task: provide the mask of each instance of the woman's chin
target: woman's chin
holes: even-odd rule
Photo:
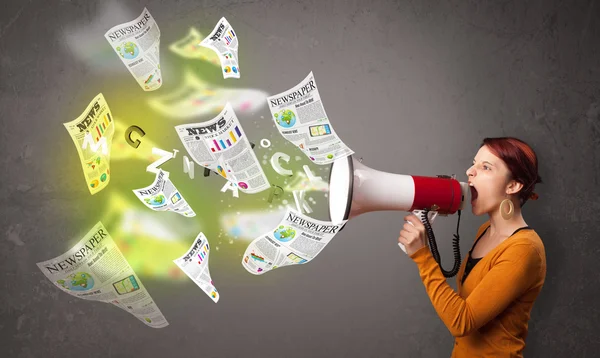
[[[473,201],[471,201],[471,209],[472,213],[476,216],[479,216],[483,214],[483,212],[479,209],[477,205],[477,201],[475,200]]]

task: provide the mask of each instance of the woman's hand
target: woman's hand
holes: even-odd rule
[[[398,242],[403,244],[405,247],[407,255],[411,255],[418,250],[424,246],[426,246],[426,242],[427,237],[425,227],[417,216],[412,213],[404,217],[404,221],[408,221],[411,223],[405,222],[398,238]]]

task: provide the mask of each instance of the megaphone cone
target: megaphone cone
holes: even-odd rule
[[[449,176],[427,177],[388,173],[369,168],[351,156],[335,160],[331,166],[329,182],[329,209],[330,221],[337,223],[354,217],[367,212],[392,210],[401,211],[430,210],[442,215],[454,214],[458,210],[463,210],[465,199],[470,193],[468,184],[460,182]]]
[[[470,193],[469,187],[467,183],[458,182],[453,176],[441,175],[434,177],[416,176],[388,173],[371,169],[355,159],[351,156],[336,160],[332,163],[329,182],[329,206],[330,222],[339,223],[364,213],[373,211],[394,210],[418,213],[427,231],[428,242],[433,256],[445,277],[452,277],[458,273],[461,262],[458,229],[454,236],[453,247],[455,261],[452,269],[448,272],[441,267],[439,254],[433,231],[430,224],[437,214],[444,216],[458,212],[460,222],[460,210],[464,208],[465,199]],[[406,248],[400,243],[398,245],[406,252]]]

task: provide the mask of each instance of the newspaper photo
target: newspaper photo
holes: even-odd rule
[[[321,165],[329,164],[338,159],[355,153],[346,146],[336,134],[327,116],[319,94],[312,71],[308,76],[299,84],[290,90],[267,98],[268,103],[275,125],[283,137],[292,143],[306,154],[313,163]]]
[[[211,49],[217,53],[220,60],[224,78],[240,78],[239,62],[238,57],[238,39],[236,34],[227,20],[223,16],[213,30],[200,44],[202,46]]]
[[[142,14],[136,19],[126,23],[115,26],[106,32],[104,36],[121,59],[124,64],[144,91],[152,91],[161,87],[162,83],[162,77],[160,67],[159,45],[160,39],[160,31],[157,24],[145,7]]]
[[[254,152],[229,101],[218,116],[209,121],[198,123],[174,126],[185,148],[194,161],[201,166],[209,169],[231,182],[244,193],[250,194],[257,193],[270,188],[268,180]]]
[[[143,203],[149,208],[156,211],[172,211],[187,217],[194,217],[196,214],[170,180],[169,177],[169,173],[159,169],[156,175],[154,182],[148,187],[133,190],[134,193],[139,199]]]
[[[243,256],[242,265],[249,273],[260,275],[279,267],[306,263],[314,259],[339,231],[348,220],[335,224],[314,219],[288,208],[284,217],[278,226],[252,241],[247,248]]]
[[[154,302],[139,278],[135,273],[101,222],[98,222],[77,244],[64,254],[50,260],[37,263],[38,267],[49,280],[61,290],[73,296],[83,299],[111,303],[130,313],[148,326],[154,328],[160,328],[168,326],[168,322]]]
[[[92,195],[96,194],[107,186],[110,180],[110,170],[109,166],[110,158],[110,150],[115,128],[111,112],[101,92],[93,99],[81,115],[71,122],[63,123],[75,145],[80,159],[87,187]]]
[[[200,43],[204,37],[198,30],[192,27],[186,36],[172,43],[169,47],[171,51],[184,58],[191,59],[197,59],[205,61],[220,67],[219,58],[215,51],[206,47],[201,46]]]
[[[216,303],[219,299],[219,295],[210,276],[208,259],[209,260],[210,247],[207,239],[201,231],[197,236],[189,250],[181,257],[172,261],[197,285]]]

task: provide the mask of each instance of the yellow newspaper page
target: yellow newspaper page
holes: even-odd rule
[[[96,194],[107,186],[110,180],[110,173],[109,164],[111,143],[114,132],[114,124],[112,115],[108,106],[101,92],[91,102],[81,115],[73,121],[64,124],[72,139],[76,147],[82,166],[87,187],[92,195]]]

